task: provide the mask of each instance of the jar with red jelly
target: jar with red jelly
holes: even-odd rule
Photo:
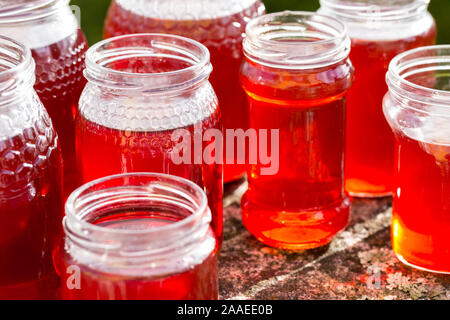
[[[35,67],[30,50],[12,39],[0,36],[0,222],[0,299],[38,300],[58,298],[59,282],[53,264],[53,256],[56,244],[61,237],[61,222],[63,213],[62,198],[62,166],[58,139],[49,117],[33,88],[35,77]]]
[[[350,40],[342,23],[330,17],[310,12],[286,12],[266,15],[255,19],[248,24],[244,44],[245,59],[241,69],[241,83],[249,99],[250,129],[252,144],[249,154],[255,161],[248,166],[248,190],[242,200],[243,223],[251,233],[265,244],[286,249],[308,249],[326,245],[340,231],[346,227],[349,221],[350,201],[344,191],[345,132],[345,108],[346,94],[352,83],[353,67],[348,57],[350,49]],[[272,161],[268,161],[267,152]]]
[[[384,99],[384,113],[395,135],[395,161],[392,230],[392,243],[394,251],[399,259],[406,264],[422,270],[440,273],[450,274],[450,104],[450,44],[413,49],[397,56],[392,61],[386,78],[389,90]]]
[[[0,34],[14,39],[22,43],[31,49],[33,57],[36,63],[36,79],[35,88],[40,99],[46,108],[50,116],[61,141],[62,152],[64,165],[64,188],[67,195],[77,187],[77,177],[75,169],[75,116],[80,95],[86,82],[83,76],[84,60],[86,51],[88,46],[84,34],[80,29],[79,24],[69,5],[69,0],[7,0],[0,3]]]
[[[110,38],[93,45],[87,52],[85,74],[88,81],[80,99],[76,123],[77,166],[80,180],[84,183],[109,175],[136,172],[152,172],[170,174],[191,180],[206,191],[212,214],[212,226],[220,243],[222,236],[223,189],[222,172],[222,133],[221,114],[215,93],[208,79],[212,69],[207,48],[194,40],[173,35],[155,34],[135,34]]]
[[[211,75],[211,82],[218,97],[223,113],[223,122],[224,130],[248,129],[248,116],[246,96],[239,84],[239,68],[243,58],[242,43],[246,25],[253,18],[261,15],[266,11],[261,0],[191,0],[187,1],[173,0],[114,0],[111,4],[105,24],[104,32],[105,38],[120,35],[136,33],[159,33],[172,34],[187,37],[200,42],[208,48],[211,54],[211,61],[214,69]],[[246,151],[245,142],[235,138],[232,144],[225,141],[225,151],[228,145],[233,152],[225,153],[224,176],[224,182],[230,182],[242,178],[245,172],[245,157],[239,157],[238,153]]]
[[[64,220],[65,242],[61,271],[62,281],[62,299],[88,300],[210,300],[218,298],[217,253],[217,242],[210,226],[211,214],[204,191],[194,183],[182,178],[162,174],[136,173],[112,176],[100,179],[87,184],[76,190],[69,198],[66,204],[66,216]]]
[[[385,77],[390,61],[398,54],[414,48],[434,44],[436,37],[436,27],[433,18],[427,10],[429,0],[321,0],[320,13],[336,17],[346,25],[352,43],[350,58],[355,68],[355,81],[348,94],[347,102],[346,149],[346,163],[345,180],[346,190],[354,197],[380,197],[392,195],[394,168],[394,136],[383,114],[382,107],[382,101],[387,89]]]

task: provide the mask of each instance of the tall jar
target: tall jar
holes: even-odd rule
[[[0,299],[52,299],[58,296],[58,279],[54,270],[52,258],[55,246],[61,234],[62,204],[62,166],[59,148],[59,142],[49,117],[33,88],[35,79],[34,70],[35,66],[29,49],[11,39],[0,36],[0,222]]]
[[[211,82],[217,94],[223,113],[223,121],[224,129],[241,129],[246,130],[248,126],[248,114],[246,97],[239,84],[239,68],[243,58],[242,49],[242,41],[246,26],[250,19],[262,15],[266,9],[260,0],[148,0],[144,1],[134,0],[113,0],[109,10],[105,25],[104,33],[105,37],[134,33],[143,33],[147,32],[173,34],[188,37],[200,42],[208,48],[211,54],[211,61],[214,69],[211,76]],[[229,182],[241,178],[245,172],[245,158],[238,158],[238,151],[245,151],[245,143],[236,139],[230,147],[235,151],[225,154],[224,175],[224,181]]]
[[[75,167],[75,117],[78,101],[86,81],[83,76],[84,60],[88,45],[76,19],[69,6],[69,0],[5,0],[0,6],[0,34],[10,37],[24,44],[31,49],[33,57],[36,63],[36,78],[35,89],[50,116],[61,141],[62,152],[64,164],[64,187],[66,196],[75,189],[77,182]]]
[[[191,180],[204,189],[207,194],[212,214],[212,226],[220,242],[222,237],[223,185],[222,177],[221,118],[216,96],[208,78],[212,69],[207,48],[193,40],[177,36],[157,34],[137,34],[117,37],[102,41],[91,47],[87,53],[85,74],[88,82],[81,96],[76,123],[77,168],[83,183],[114,174],[136,172],[153,172],[171,174]]]
[[[320,0],[321,6],[320,13],[332,15],[346,24],[352,43],[350,58],[355,68],[355,82],[348,94],[347,106],[346,177],[346,189],[352,196],[363,197],[379,197],[392,195],[394,156],[394,137],[382,112],[382,99],[387,90],[385,77],[390,61],[398,54],[407,50],[423,46],[435,44],[436,28],[433,18],[427,10],[429,0],[400,0],[396,1],[386,0]]]
[[[450,268],[450,99],[450,45],[424,47],[405,52],[392,60],[387,77],[389,91],[384,100],[384,112],[395,136],[395,163],[392,229],[392,242],[394,251],[401,261],[414,267],[424,270],[450,274]]]
[[[217,253],[215,236],[209,225],[211,220],[211,213],[207,205],[207,198],[202,189],[190,181],[181,178],[160,174],[150,174],[138,173],[107,177],[90,183],[76,190],[69,198],[66,204],[66,214],[64,225],[66,235],[62,263],[62,298],[72,300],[208,300],[218,299]]]
[[[350,42],[343,24],[333,18],[309,12],[286,12],[257,17],[248,24],[244,44],[245,60],[241,69],[241,83],[249,98],[250,138],[258,148],[250,148],[249,157],[257,156],[247,172],[249,188],[242,200],[243,221],[248,230],[257,238],[268,245],[289,249],[307,249],[325,245],[348,224],[350,202],[344,191],[345,117],[345,99],[352,82],[353,68],[348,56],[350,49]],[[269,164],[261,150],[269,151],[272,160]]]

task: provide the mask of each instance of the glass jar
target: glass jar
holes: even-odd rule
[[[417,268],[435,272],[450,273],[450,130],[450,45],[424,47],[405,52],[392,60],[387,77],[389,91],[384,100],[384,112],[395,136],[395,164],[392,233],[393,249],[402,262]]]
[[[61,234],[62,204],[61,194],[62,190],[62,167],[58,140],[47,113],[33,89],[35,79],[34,70],[35,66],[30,51],[20,44],[8,38],[0,36],[0,221],[0,299],[52,299],[57,297],[58,289],[58,280],[52,262],[52,256],[55,245]]]
[[[31,49],[33,57],[36,63],[36,78],[35,89],[49,114],[60,138],[64,164],[64,187],[66,196],[76,188],[75,153],[75,116],[79,98],[86,81],[83,76],[84,60],[88,45],[75,17],[70,9],[68,0],[5,0],[0,7],[0,34],[10,37],[22,43]]]
[[[222,204],[223,186],[222,177],[221,118],[216,96],[208,79],[211,70],[208,49],[194,40],[171,35],[153,34],[139,34],[122,36],[102,41],[90,48],[87,54],[85,75],[88,81],[80,99],[79,110],[76,122],[76,140],[78,171],[83,183],[112,174],[135,172],[153,172],[170,174],[188,179],[196,183],[206,191],[213,217],[212,224],[220,243],[222,236]],[[204,156],[209,148],[216,146],[216,157],[209,159]],[[207,136],[218,132],[220,136]]]
[[[66,204],[66,214],[64,225],[66,237],[62,265],[62,298],[78,300],[90,299],[109,300],[167,300],[218,299],[218,289],[216,240],[210,227],[211,213],[207,205],[207,198],[202,189],[190,181],[170,175],[135,173],[107,177],[90,183],[76,190],[69,198]]]
[[[259,149],[280,151],[270,156],[279,164],[271,166],[279,170],[265,171],[267,164],[262,158],[250,165],[247,173],[249,188],[242,201],[243,221],[248,230],[257,238],[268,245],[289,249],[307,249],[325,245],[336,233],[345,228],[348,222],[350,202],[344,192],[345,104],[346,93],[352,82],[353,68],[348,58],[350,43],[343,24],[332,18],[309,12],[286,12],[257,17],[248,24],[244,44],[245,60],[241,69],[241,83],[249,98],[250,128],[258,139]],[[269,143],[262,134],[262,130],[270,130],[272,135]],[[250,149],[249,156],[258,152]]]
[[[352,196],[363,197],[377,197],[388,196],[392,194],[392,186],[394,158],[394,137],[382,112],[382,100],[387,90],[385,77],[390,61],[398,54],[407,50],[435,43],[436,31],[434,20],[427,10],[429,0],[320,0],[321,6],[320,13],[331,15],[346,24],[352,43],[350,58],[355,68],[355,82],[348,94],[347,104],[346,153],[346,189]]]
[[[190,38],[200,42],[208,48],[211,54],[211,61],[214,69],[211,75],[211,82],[217,94],[223,113],[223,121],[224,129],[248,129],[248,110],[246,97],[239,84],[239,69],[243,58],[242,49],[242,42],[248,20],[263,14],[265,10],[264,6],[260,0],[191,0],[187,1],[175,0],[113,0],[105,23],[104,36],[108,37],[134,33],[143,33],[147,32],[173,34]],[[227,153],[224,166],[224,181],[229,182],[241,178],[245,172],[244,159],[238,158],[238,150],[245,150],[245,143],[235,138],[234,144],[229,147],[234,149],[234,153]]]

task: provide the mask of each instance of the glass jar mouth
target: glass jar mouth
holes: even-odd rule
[[[14,97],[17,97],[16,90],[22,88],[26,88],[30,87],[34,84],[35,78],[34,72],[35,66],[34,60],[32,58],[30,50],[20,43],[7,37],[0,36],[0,105],[8,103],[15,99]]]
[[[160,275],[166,272],[177,272],[188,267],[198,258],[210,253],[215,246],[215,239],[210,228],[211,212],[207,204],[207,197],[201,188],[189,180],[164,174],[150,173],[131,173],[111,176],[93,181],[81,187],[72,193],[66,203],[66,215],[63,220],[65,235],[65,249],[77,262],[95,269],[108,270],[122,274],[133,274],[139,276]]]
[[[358,22],[364,23],[369,22],[392,22],[417,19],[417,18],[422,16],[427,10],[430,0],[399,0],[395,1],[389,0],[320,0],[321,7],[332,13],[337,17],[345,21]]]
[[[63,7],[68,5],[70,0],[15,0],[13,1],[9,1],[5,4],[0,7],[0,24],[9,24],[22,22],[26,22],[34,20],[38,20],[52,15],[57,12]]]
[[[250,21],[246,29],[246,36],[244,40],[244,52],[247,58],[256,62],[270,67],[292,69],[311,69],[329,66],[337,63],[347,58],[350,51],[350,42],[345,25],[332,17],[311,12],[299,12],[286,11],[261,16]]]
[[[95,180],[84,185],[74,191],[69,197],[65,205],[66,217],[66,224],[69,228],[71,223],[75,223],[84,229],[105,234],[124,236],[147,236],[165,233],[166,234],[188,227],[200,218],[202,218],[209,209],[206,195],[200,187],[191,181],[178,177],[165,174],[153,173],[130,173],[110,176]],[[156,197],[157,200],[168,201],[173,200],[175,195],[180,197],[180,204],[191,205],[191,214],[181,220],[164,226],[156,227],[146,230],[129,230],[110,228],[96,225],[86,220],[88,218],[94,218],[89,216],[93,210],[105,209],[104,207],[111,204],[109,201],[117,205],[116,201],[118,197],[129,197],[129,201],[136,200],[139,196],[144,197],[139,200],[148,201],[154,198],[156,192],[164,192],[173,193],[170,200],[170,196],[160,198]],[[115,194],[122,187],[124,188],[123,192]],[[133,186],[133,182],[141,184],[140,186]],[[107,212],[109,208],[100,212],[103,213]],[[126,206],[126,200],[123,205]]]
[[[139,90],[151,93],[173,90],[194,86],[208,78],[212,70],[209,50],[202,44],[194,40],[180,36],[152,33],[140,33],[120,36],[104,40],[92,46],[88,51],[86,57],[86,63],[85,76],[89,81],[101,86],[113,89]],[[121,62],[125,62],[144,65],[152,65],[159,60],[162,65],[165,61],[167,66],[171,63],[176,65],[163,70],[163,66],[155,67],[155,71],[144,70],[144,72],[118,70],[117,65]]]
[[[441,111],[448,116],[450,112],[450,108],[449,104],[450,98],[450,77],[446,76],[450,73],[450,45],[435,45],[422,47],[410,50],[400,54],[391,61],[386,77],[386,81],[388,85],[390,93],[395,96],[401,101],[412,101],[420,104],[433,105],[435,113]],[[440,84],[439,79],[445,80]]]

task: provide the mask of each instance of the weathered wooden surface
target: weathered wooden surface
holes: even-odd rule
[[[225,199],[224,224],[224,241],[219,263],[221,299],[445,299],[450,300],[450,277],[422,272],[406,267],[397,260],[391,249],[390,230],[391,200],[386,198],[377,200],[354,200],[352,208],[352,216],[350,224],[346,230],[337,236],[330,245],[318,249],[298,252],[275,249],[265,246],[251,236],[242,224],[239,203],[241,194],[245,189],[245,185],[235,190],[229,190]]]

